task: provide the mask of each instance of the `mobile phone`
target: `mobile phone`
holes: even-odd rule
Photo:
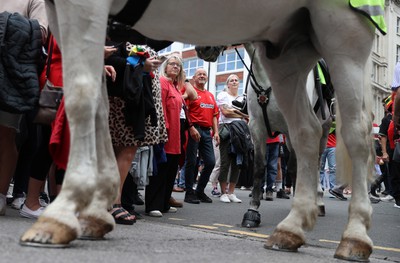
[[[118,48],[122,46],[124,43],[125,42],[121,42],[115,45],[113,45],[114,48]]]

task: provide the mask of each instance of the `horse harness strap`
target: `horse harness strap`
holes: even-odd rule
[[[264,122],[267,129],[268,136],[269,138],[273,138],[277,137],[280,133],[281,132],[272,132],[271,128],[267,111],[267,105],[268,105],[272,89],[272,87],[270,87],[265,90],[261,87],[259,86],[256,90],[256,88],[253,84],[255,83],[251,82],[252,86],[257,95],[257,101],[261,108],[262,109]]]
[[[267,106],[269,102],[272,89],[272,87],[265,89],[260,85],[258,83],[253,72],[252,68],[254,55],[255,51],[253,52],[251,60],[250,68],[248,68],[240,54],[237,49],[236,47],[235,50],[237,54],[246,68],[249,74],[248,78],[246,82],[245,90],[244,94],[248,93],[247,92],[247,88],[250,80],[251,78],[251,82],[250,84],[253,89],[257,95],[257,99],[258,103],[262,109],[264,122],[267,129],[268,137],[270,138],[274,138],[276,137],[281,133],[277,131],[276,132],[272,132],[270,124],[267,110]]]

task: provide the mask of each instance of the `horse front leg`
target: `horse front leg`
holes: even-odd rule
[[[251,128],[253,141],[255,147],[254,152],[253,185],[252,194],[248,211],[244,214],[242,222],[242,227],[253,228],[258,227],[261,222],[261,216],[258,210],[260,205],[260,201],[262,198],[262,181],[264,174],[265,138],[259,135],[262,134],[259,129],[255,129]],[[261,123],[262,119],[253,119]],[[258,134],[255,134],[257,130]]]
[[[107,210],[107,205],[111,203],[116,194],[115,183],[99,185],[98,175],[104,175],[103,166],[98,166],[99,162],[110,162],[110,154],[103,156],[97,156],[105,153],[98,140],[108,138],[104,136],[96,139],[96,135],[102,135],[96,130],[106,125],[97,123],[99,113],[104,114],[103,106],[104,100],[101,90],[101,78],[103,70],[103,60],[105,32],[110,1],[104,0],[95,2],[74,0],[66,1],[56,1],[55,7],[57,14],[57,24],[59,36],[58,43],[62,50],[65,105],[65,109],[68,119],[70,129],[71,141],[68,165],[62,189],[55,201],[49,205],[38,220],[20,239],[20,243],[24,245],[59,247],[66,246],[81,234],[81,227],[76,214],[83,213],[88,214],[89,208],[95,204],[99,206],[91,210],[90,214],[98,214],[103,216]],[[102,188],[108,201],[98,201],[97,188]],[[103,144],[111,144],[110,141],[105,140]],[[107,116],[103,115],[103,122],[107,120]],[[112,146],[104,146],[108,150]]]
[[[105,79],[104,78],[101,92],[103,101],[98,106],[95,117],[96,123],[96,147],[98,156],[97,163],[98,170],[97,175],[97,186],[93,194],[93,197],[91,202],[85,209],[81,211],[78,217],[82,232],[79,239],[103,239],[104,235],[113,230],[116,222],[112,216],[104,207],[109,208],[111,207],[117,195],[117,191],[119,188],[120,178],[115,159],[115,155],[111,143],[106,143],[111,141],[108,118],[109,114],[108,98]]]

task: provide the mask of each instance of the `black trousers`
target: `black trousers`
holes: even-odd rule
[[[145,192],[145,212],[148,213],[153,210],[158,210],[162,212],[166,212],[170,209],[169,200],[171,196],[174,183],[178,168],[178,164],[180,156],[180,154],[167,154],[167,162],[158,165],[158,174],[153,176],[149,176],[149,183],[146,187]]]

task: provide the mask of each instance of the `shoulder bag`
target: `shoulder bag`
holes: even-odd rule
[[[46,81],[44,86],[40,94],[39,101],[39,106],[38,111],[33,121],[34,123],[46,125],[51,125],[55,118],[57,110],[60,104],[61,100],[63,96],[63,87],[54,86],[48,78],[50,74],[51,59],[53,50],[53,39],[51,39],[50,44],[48,55],[47,63],[46,76]]]

